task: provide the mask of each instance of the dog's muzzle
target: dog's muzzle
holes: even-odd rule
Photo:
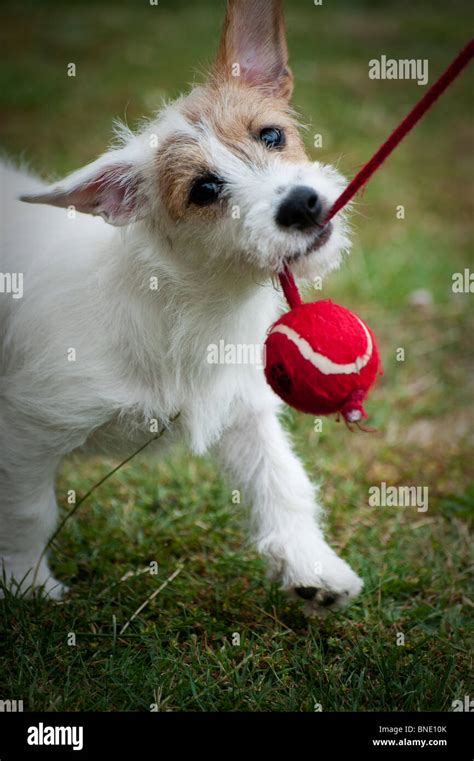
[[[279,206],[276,215],[276,222],[280,228],[286,229],[289,231],[309,231],[315,228],[322,227],[323,217],[323,204],[321,199],[314,189],[308,186],[301,185],[293,188],[282,201]]]

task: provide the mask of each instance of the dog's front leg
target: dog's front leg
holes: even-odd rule
[[[242,488],[245,499],[250,500],[252,505],[251,522],[252,537],[258,550],[268,561],[271,578],[280,582],[283,589],[298,595],[306,601],[305,612],[310,615],[320,614],[343,606],[360,592],[363,582],[352,570],[326,543],[319,525],[321,510],[315,499],[314,488],[294,453],[275,413],[271,410],[259,412],[248,411],[238,418],[238,422],[228,429],[222,437],[219,449],[220,457],[237,488]]]

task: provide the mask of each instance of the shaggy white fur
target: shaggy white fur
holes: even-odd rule
[[[313,277],[339,265],[342,252],[349,246],[343,221],[336,219],[329,240],[305,256],[310,232],[281,229],[274,218],[283,194],[300,185],[312,187],[328,208],[345,183],[335,170],[313,162],[289,161],[270,150],[257,165],[225,144],[212,122],[204,117],[198,126],[186,117],[186,97],[167,107],[136,136],[122,128],[120,145],[53,186],[5,164],[1,169],[3,219],[0,272],[24,274],[23,298],[0,293],[0,557],[8,586],[31,591],[35,567],[56,522],[55,473],[62,456],[84,445],[127,454],[148,439],[154,424],[164,424],[180,410],[180,416],[156,447],[156,454],[182,437],[196,454],[212,448],[230,475],[231,488],[241,488],[252,508],[251,533],[258,550],[268,559],[270,571],[286,590],[299,590],[309,614],[339,607],[360,592],[362,580],[327,546],[318,523],[321,516],[314,488],[292,450],[277,418],[279,402],[265,382],[262,368],[254,364],[211,364],[206,360],[212,343],[260,345],[283,304],[271,278],[288,259],[296,275]],[[170,217],[157,172],[157,154],[176,134],[197,142],[211,169],[226,181],[222,211],[208,218],[184,215],[178,223]],[[43,559],[33,584],[52,597],[59,597],[63,590]]]

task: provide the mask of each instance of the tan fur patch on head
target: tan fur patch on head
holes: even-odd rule
[[[263,168],[276,158],[287,162],[305,162],[307,158],[303,144],[298,132],[298,125],[287,102],[283,99],[263,94],[258,88],[250,88],[239,84],[228,83],[218,86],[213,84],[196,88],[180,105],[181,113],[190,124],[203,134],[203,145],[198,137],[181,133],[169,136],[160,148],[157,158],[160,194],[171,218],[175,222],[191,214],[207,220],[216,218],[223,213],[226,201],[222,200],[208,206],[200,207],[188,204],[190,190],[196,178],[210,172],[219,174],[219,167],[209,165],[209,156],[205,148],[205,132],[210,130],[223,145],[242,161],[257,168]],[[261,130],[268,127],[277,127],[284,131],[285,143],[282,148],[269,150],[259,137]]]
[[[182,219],[188,210],[188,200],[191,187],[196,178],[211,171],[203,150],[196,139],[183,133],[179,133],[169,137],[161,147],[157,156],[158,182],[161,197],[171,219],[176,222]],[[206,219],[215,218],[222,210],[222,202],[205,207],[193,207],[191,211]]]
[[[216,173],[225,183],[226,177],[221,175],[219,166],[212,166],[212,150],[206,152],[209,135],[214,137],[231,152],[250,167],[263,168],[276,159],[295,163],[308,161],[298,130],[298,125],[289,104],[294,80],[288,65],[288,53],[281,0],[227,0],[226,13],[218,54],[207,84],[196,88],[178,104],[182,115],[194,129],[194,135],[181,132],[170,136],[160,148],[158,156],[159,187],[162,198],[172,220],[177,221],[188,215],[197,215],[206,219],[216,218],[225,208],[225,195],[214,203],[201,207],[188,202],[193,180],[208,173]],[[264,128],[279,128],[284,134],[284,145],[269,148],[259,135]]]
[[[273,157],[276,153],[281,159],[294,162],[308,160],[306,155],[295,118],[286,100],[266,95],[259,88],[230,83],[226,83],[218,86],[210,85],[194,90],[183,104],[185,117],[194,125],[208,124],[219,140],[238,156],[259,165],[267,163],[269,156]],[[280,127],[285,133],[286,142],[284,147],[276,151],[269,151],[259,139],[259,132],[266,127]]]

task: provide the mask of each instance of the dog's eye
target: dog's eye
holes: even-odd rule
[[[210,204],[216,201],[218,198],[222,189],[223,181],[211,173],[197,179],[194,183],[190,191],[189,202],[202,206]]]
[[[285,136],[283,130],[275,127],[269,127],[261,130],[259,136],[260,139],[265,145],[268,149],[282,148],[285,143]]]

